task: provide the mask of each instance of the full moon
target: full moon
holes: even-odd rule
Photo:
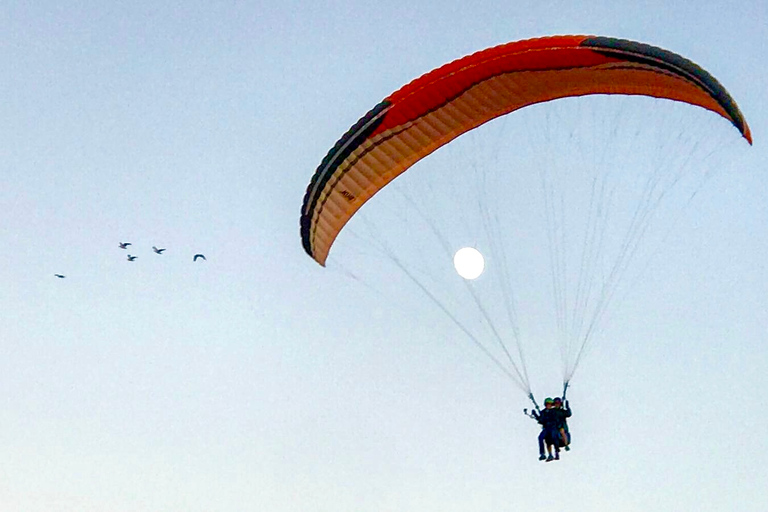
[[[470,247],[465,247],[458,250],[455,254],[453,260],[456,271],[459,275],[465,279],[471,280],[475,279],[481,275],[484,269],[484,259],[482,255],[477,249]]]

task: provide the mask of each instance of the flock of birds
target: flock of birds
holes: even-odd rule
[[[128,246],[133,245],[129,242],[119,242],[119,248],[128,250]],[[159,248],[155,246],[152,246],[153,251],[157,254],[161,254],[167,249],[163,248]],[[199,253],[194,255],[193,261],[197,261],[199,259],[206,260],[204,255]],[[128,261],[133,261],[139,256],[134,256],[128,253],[127,258]]]
[[[158,255],[162,255],[166,248],[159,248],[155,246],[152,246],[153,251]],[[129,242],[121,242],[117,245],[122,249],[127,250],[129,246],[133,245]],[[193,262],[199,259],[206,260],[206,257],[202,254],[198,253],[193,256]],[[128,254],[126,259],[130,262],[134,261],[139,257],[134,255]],[[53,275],[61,280],[67,276],[57,273]]]

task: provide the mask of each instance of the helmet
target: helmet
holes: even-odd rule
[[[561,398],[557,397],[555,398],[553,399],[555,400],[553,400],[555,404],[561,404],[562,402]]]
[[[544,400],[545,405],[546,404],[553,404],[554,402],[555,401],[551,398],[549,397]]]

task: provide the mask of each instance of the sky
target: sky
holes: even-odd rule
[[[768,302],[766,175],[768,7],[763,2],[481,2],[67,2],[10,2],[0,9],[0,90],[4,99],[0,106],[0,209],[0,509],[20,511],[423,511],[764,510],[768,411],[760,399],[768,384]],[[621,302],[575,375],[570,391],[574,448],[555,464],[537,461],[537,425],[520,413],[530,402],[467,343],[454,343],[456,328],[432,310],[410,307],[424,301],[409,288],[381,291],[389,272],[370,285],[315,263],[301,248],[298,216],[306,186],[325,153],[356,120],[395,89],[443,63],[495,44],[553,34],[597,34],[641,41],[678,52],[709,70],[734,96],[752,129],[754,145],[741,144],[735,164],[712,180],[648,264],[648,272]],[[533,350],[531,370],[538,394],[559,393],[548,356]]]

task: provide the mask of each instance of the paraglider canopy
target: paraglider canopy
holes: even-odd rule
[[[512,42],[481,51],[437,68],[399,89],[373,108],[344,134],[323,160],[307,188],[301,215],[301,237],[305,251],[323,266],[331,247],[342,228],[362,205],[382,188],[419,160],[464,133],[500,116],[528,106],[560,98],[598,94],[642,95],[684,102],[710,110],[729,120],[751,144],[751,135],[748,126],[735,102],[725,88],[705,70],[677,54],[642,43],[606,37],[584,36],[556,36]]]

